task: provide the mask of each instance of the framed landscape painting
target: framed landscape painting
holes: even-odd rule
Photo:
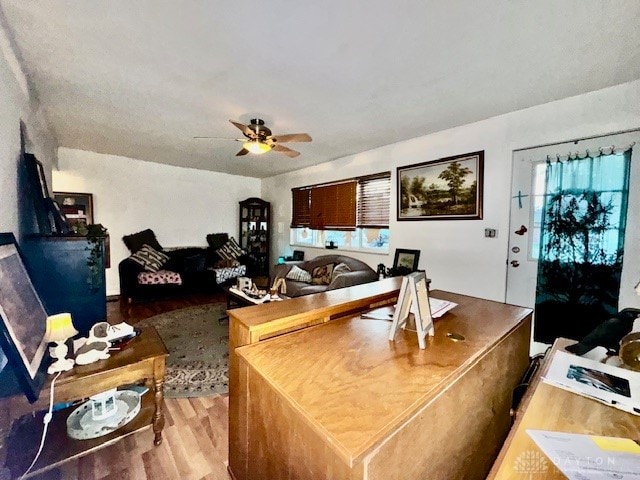
[[[397,170],[397,220],[431,220],[482,219],[484,150],[396,168]]]

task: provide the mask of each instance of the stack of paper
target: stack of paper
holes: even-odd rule
[[[445,313],[453,308],[458,305],[456,303],[452,302],[431,297],[429,297],[430,308],[431,312],[432,318],[437,318],[441,317]]]

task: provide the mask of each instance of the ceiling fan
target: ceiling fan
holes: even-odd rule
[[[240,130],[246,138],[233,140],[243,142],[243,147],[235,156],[242,156],[249,153],[262,154],[272,150],[283,154],[291,158],[297,157],[301,153],[280,144],[290,142],[311,142],[312,138],[306,133],[301,133],[278,135],[273,135],[270,129],[265,126],[265,122],[261,119],[251,119],[249,125],[245,125],[241,123],[230,120],[229,121]],[[212,139],[220,137],[210,137],[196,136],[195,139]]]

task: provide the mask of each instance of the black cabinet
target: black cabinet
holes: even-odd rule
[[[247,252],[248,260],[248,275],[253,276],[268,276],[270,263],[269,261],[270,241],[270,203],[261,199],[253,197],[243,201],[239,202],[240,208],[240,230],[239,235],[241,248]]]
[[[36,290],[40,296],[48,314],[70,312],[76,329],[85,336],[94,323],[106,320],[105,242],[104,238],[98,239],[96,244],[81,236],[68,237],[60,236],[33,236],[26,239],[21,246],[29,274]]]

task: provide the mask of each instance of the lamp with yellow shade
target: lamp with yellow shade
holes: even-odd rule
[[[54,315],[48,316],[46,322],[45,341],[56,343],[56,346],[50,349],[51,356],[57,360],[49,366],[47,372],[50,374],[58,372],[68,371],[73,367],[75,363],[73,359],[67,359],[68,349],[65,341],[79,333],[73,326],[71,313],[61,313]]]

